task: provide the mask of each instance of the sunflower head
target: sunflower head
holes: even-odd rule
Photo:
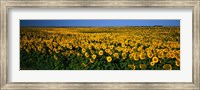
[[[54,54],[54,59],[57,60],[58,60],[58,57],[55,55]]]
[[[93,59],[96,59],[96,55],[94,53],[92,56]]]
[[[88,59],[89,55],[86,51],[85,56],[86,57],[87,57]]]
[[[111,50],[107,53],[110,55],[112,55],[112,51]]]
[[[170,54],[170,58],[175,58],[175,55],[172,51]]]
[[[90,50],[90,53],[94,54],[94,50]]]
[[[103,51],[101,49],[98,54],[101,55],[103,55]]]
[[[80,57],[82,55],[79,53],[77,53],[77,56]]]
[[[96,60],[91,59],[89,59],[90,63],[92,63]]]
[[[166,48],[162,51],[167,52],[170,50],[167,48]]]
[[[157,57],[156,56],[152,58],[152,62],[157,63],[159,62],[157,61],[159,61]]]
[[[108,56],[106,57],[107,61],[107,62],[111,62],[112,61],[112,57]]]
[[[129,54],[129,57],[132,61],[134,58],[133,59],[134,54],[132,53],[133,54]]]
[[[180,67],[180,61],[176,60],[175,62],[177,67]]]
[[[124,52],[122,54],[122,58],[125,59],[126,59],[127,54]]]
[[[146,64],[140,64],[140,68],[142,69],[146,69],[147,68]]]
[[[139,58],[138,53],[134,53],[134,59],[135,61],[139,60]]]
[[[84,48],[82,48],[82,53],[85,53],[86,51],[86,49]]]
[[[175,58],[179,61],[180,61],[180,54],[176,54]]]
[[[137,69],[135,68],[137,67],[133,64],[129,64],[128,67],[129,67],[133,70]]]
[[[147,52],[147,54],[148,58],[152,58],[153,57],[153,53],[151,52]]]
[[[167,58],[170,58],[171,57],[169,51],[166,55]]]
[[[119,54],[118,53],[114,53],[113,55],[115,58],[119,58]]]
[[[146,55],[145,53],[140,53],[140,59],[143,60],[145,59]]]
[[[156,64],[154,62],[150,62],[150,65],[153,66]]]
[[[164,58],[164,52],[163,51],[159,51],[158,54],[158,58]]]
[[[163,69],[168,70],[172,70],[172,68],[171,64],[165,64],[163,67]]]

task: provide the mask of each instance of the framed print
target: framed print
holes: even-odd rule
[[[68,0],[35,0],[31,1],[17,0],[1,0],[1,35],[0,39],[1,43],[0,65],[1,69],[1,90],[14,89],[95,89],[180,89],[200,89],[199,82],[199,36],[199,22],[200,0],[174,0],[176,1],[163,0],[159,1],[155,0],[150,1],[146,0],[142,1],[136,0],[117,0],[113,1],[109,0],[97,1],[92,0],[86,1],[78,0],[74,1]]]

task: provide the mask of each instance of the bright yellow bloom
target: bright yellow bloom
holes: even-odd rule
[[[119,54],[118,53],[114,53],[113,55],[115,58],[119,58]]]
[[[99,52],[99,55],[103,55],[103,51],[101,49]]]
[[[89,59],[90,63],[92,63],[96,60]]]
[[[96,55],[94,53],[92,56],[93,59],[96,59]]]
[[[90,53],[94,54],[94,50],[90,50]]]
[[[111,50],[107,53],[110,55],[112,55],[112,51]]]
[[[158,53],[158,58],[164,58],[164,52],[160,51]]]
[[[83,70],[88,68],[83,68],[83,67],[91,66],[91,64],[97,62],[96,60],[105,58],[105,62],[110,62],[114,63],[115,59],[119,59],[115,61],[121,60],[128,60],[127,63],[130,68],[134,70],[137,69],[147,69],[147,65],[149,66],[148,69],[156,69],[160,68],[169,69],[169,70],[174,68],[179,69],[180,67],[180,34],[180,27],[174,27],[169,30],[162,27],[153,27],[150,31],[151,27],[147,27],[148,29],[142,27],[136,28],[129,27],[117,28],[111,27],[113,28],[108,28],[100,27],[102,28],[95,27],[97,28],[93,28],[87,27],[89,28],[79,28],[79,30],[76,28],[42,28],[30,31],[28,28],[25,28],[19,33],[23,35],[20,39],[20,51],[22,50],[23,57],[28,53],[30,53],[26,55],[30,55],[35,52],[52,55],[54,60],[58,60],[61,58],[58,56],[62,55],[67,58],[72,58],[75,60],[81,58],[84,60],[88,60],[88,62],[81,65]],[[117,68],[115,64],[112,68]],[[43,32],[37,33],[36,32],[43,30],[41,31]],[[121,63],[126,61],[118,61]],[[23,53],[24,50],[27,53]],[[92,68],[96,70],[96,67]],[[129,61],[130,60],[136,60],[134,61]],[[119,65],[118,67],[122,69]],[[155,68],[151,66],[156,66]],[[176,36],[172,36],[176,34]],[[92,69],[91,67],[88,69]],[[102,69],[104,68],[99,68]]]
[[[153,56],[153,53],[151,52],[147,52],[147,56],[150,58],[154,57]]]
[[[124,52],[122,54],[122,59],[126,59],[127,54]]]
[[[156,64],[154,62],[150,62],[150,65],[153,66]]]
[[[86,51],[85,56],[86,57],[87,57],[88,59],[89,55]]]
[[[85,53],[86,51],[86,49],[84,48],[82,48],[82,53]]]
[[[180,54],[176,54],[175,58],[179,61],[180,61]]]
[[[106,49],[105,51],[106,53],[110,52],[110,49]]]
[[[137,53],[134,53],[134,59],[135,61],[139,60],[139,57]]]
[[[140,59],[143,60],[145,59],[146,55],[145,53],[140,53]]]
[[[167,58],[171,58],[169,51],[166,55]]]
[[[170,58],[175,58],[175,55],[172,51],[170,54]]]
[[[152,62],[156,63],[160,60],[156,57],[153,57],[152,60]]]
[[[129,53],[129,58],[132,60],[134,60],[134,53],[130,54]]]
[[[113,59],[109,56],[106,57],[106,58],[108,62],[111,62],[112,60]]]
[[[75,52],[72,50],[71,49],[69,53],[72,54]]]
[[[175,62],[177,67],[178,66],[179,68],[180,64],[180,61],[176,60]]]
[[[78,58],[80,56],[82,55],[79,53],[77,53]]]

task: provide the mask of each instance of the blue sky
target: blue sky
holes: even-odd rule
[[[152,26],[156,25],[169,26],[180,26],[180,20],[127,20],[129,19],[125,20],[118,20],[120,19],[112,20],[113,19],[109,20],[110,19],[106,20],[93,20],[87,19],[89,20],[20,20],[20,26]]]

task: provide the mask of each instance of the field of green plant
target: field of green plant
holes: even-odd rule
[[[50,27],[20,27],[20,69],[23,70],[180,70],[180,27],[70,27],[66,28]]]

